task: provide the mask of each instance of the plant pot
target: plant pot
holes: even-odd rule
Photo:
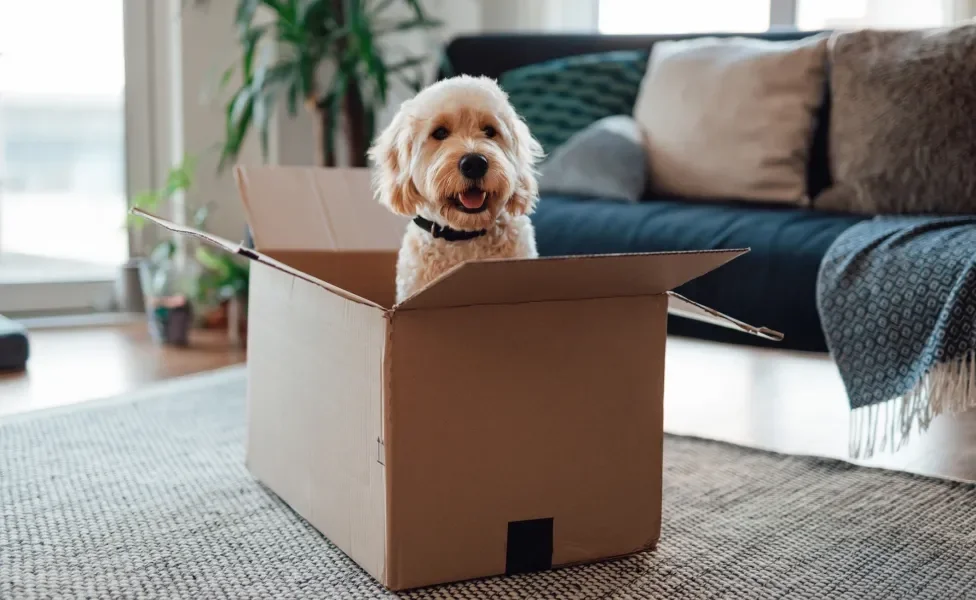
[[[147,315],[150,333],[155,342],[171,345],[184,347],[189,345],[189,334],[193,321],[193,314],[192,305],[187,296],[172,296],[159,298],[147,298]]]

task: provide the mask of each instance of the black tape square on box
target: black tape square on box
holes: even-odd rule
[[[507,538],[506,575],[547,570],[552,568],[553,542],[553,518],[548,518],[508,522]]]

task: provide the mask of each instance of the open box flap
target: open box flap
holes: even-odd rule
[[[395,307],[400,310],[453,307],[459,306],[651,295],[664,293],[713,270],[748,251],[744,249],[683,252],[582,256],[511,260],[488,260],[468,262],[459,265]]]
[[[374,200],[372,196],[369,170],[365,168],[325,168],[270,166],[236,166],[235,176],[255,245],[260,250],[395,250],[399,248],[407,222],[405,217],[394,214]]]
[[[238,243],[232,242],[223,238],[182,225],[167,220],[137,208],[132,208],[130,212],[145,218],[169,230],[179,234],[195,237],[211,245],[226,251],[269,266],[314,284],[352,301],[383,309],[380,305],[335,286],[255,250],[247,248]]]
[[[773,341],[781,341],[784,337],[783,333],[764,327],[757,327],[747,324],[708,307],[697,303],[670,290],[668,301],[668,313],[674,315],[733,329],[740,330]]]

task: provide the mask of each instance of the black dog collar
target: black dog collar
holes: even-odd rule
[[[474,231],[457,230],[449,227],[440,225],[420,216],[416,216],[413,220],[413,223],[429,233],[435,238],[439,238],[451,242],[468,240],[483,236],[487,233],[487,229],[482,229]]]

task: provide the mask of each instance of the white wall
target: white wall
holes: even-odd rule
[[[181,148],[190,153],[200,153],[223,139],[224,125],[224,107],[214,95],[214,86],[221,72],[237,58],[239,53],[233,24],[237,1],[213,0],[196,4],[186,1],[179,24],[180,33],[181,105],[182,113]],[[219,153],[210,150],[199,161],[196,182],[185,199],[192,208],[213,200],[216,208],[209,216],[208,227],[212,233],[234,240],[242,239],[245,229],[245,221],[230,169],[221,176],[215,175]],[[240,157],[242,163],[260,163],[260,148],[255,136],[244,144]]]

